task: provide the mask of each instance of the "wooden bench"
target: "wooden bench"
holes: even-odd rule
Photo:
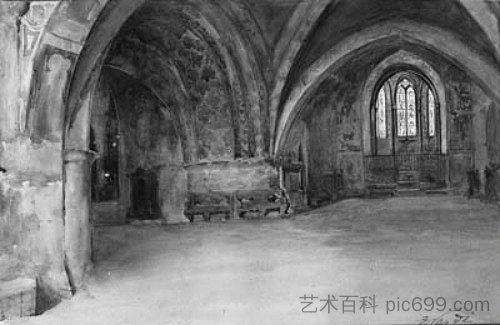
[[[242,218],[249,212],[256,212],[262,217],[267,215],[271,211],[278,211],[280,215],[285,213],[287,205],[284,199],[278,195],[276,191],[270,190],[255,190],[253,191],[238,191],[235,193],[236,199],[235,216]]]
[[[234,202],[233,195],[222,192],[215,192],[202,193],[189,193],[186,205],[185,214],[189,221],[193,222],[196,215],[202,215],[204,221],[210,221],[213,214],[224,214],[227,220],[232,216]]]

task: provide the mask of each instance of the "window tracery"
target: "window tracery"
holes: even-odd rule
[[[377,100],[376,110],[377,114],[376,113],[377,125],[377,137],[381,139],[385,139],[387,136],[387,132],[386,109],[386,91],[385,93],[384,87],[382,87],[379,92]]]
[[[415,92],[413,84],[406,78],[399,82],[397,89],[397,94],[396,98],[397,102],[397,135],[400,137],[412,137],[417,135],[416,99]]]

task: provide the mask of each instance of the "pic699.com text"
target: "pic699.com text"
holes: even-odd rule
[[[387,315],[395,313],[410,312],[442,312],[449,311],[464,312],[485,313],[490,311],[490,304],[488,300],[474,300],[466,299],[448,300],[443,297],[420,297],[387,299],[378,304],[376,295],[336,295],[332,294],[321,296],[310,294],[305,294],[299,297],[302,313],[319,313],[360,314],[374,314],[381,309]]]

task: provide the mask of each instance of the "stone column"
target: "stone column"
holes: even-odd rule
[[[93,153],[82,150],[66,150],[64,155],[65,191],[64,195],[65,211],[65,260],[66,266],[69,270],[70,281],[73,289],[78,289],[82,287],[86,270],[90,266],[91,248],[91,234],[90,221],[91,195],[91,165],[95,157]]]
[[[18,48],[19,44],[18,25],[19,16],[25,8],[26,4],[14,2],[0,2],[0,97],[0,109],[2,113],[2,118],[0,118],[0,135],[3,140],[13,139],[17,134],[19,130],[18,102],[19,86],[19,80],[18,71],[19,67]]]

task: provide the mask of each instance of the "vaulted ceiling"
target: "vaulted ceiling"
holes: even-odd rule
[[[449,32],[469,46],[478,54],[495,64],[499,64],[498,57],[495,53],[495,48],[486,34],[459,1],[451,0],[441,0],[437,1],[431,0],[414,1],[408,0],[393,0],[389,1],[383,0],[350,0],[348,1],[334,1],[326,8],[309,37],[302,47],[291,70],[282,98],[287,96],[290,89],[304,70],[316,61],[324,53],[347,37],[389,21],[406,22],[415,22]],[[386,44],[390,47],[401,47],[406,42],[403,38],[399,44]],[[441,32],[436,29],[436,33]]]
[[[290,96],[294,88],[300,87],[308,73],[314,75],[315,65],[329,53],[342,50],[343,42],[353,42],[358,37],[391,34],[391,38],[369,44],[362,49],[363,56],[374,61],[381,60],[380,56],[402,49],[410,49],[414,52],[447,57],[447,36],[464,44],[473,56],[490,66],[500,75],[500,36],[499,27],[500,9],[498,3],[486,1],[470,2],[464,0],[222,0],[136,0],[144,4],[133,11],[108,48],[107,63],[135,76],[139,80],[167,89],[175,89],[176,94],[189,102],[196,98],[199,90],[193,81],[195,75],[203,79],[203,74],[211,71],[195,71],[199,60],[213,66],[233,95],[235,108],[261,110],[262,127],[270,132],[265,141],[272,140],[284,107],[294,101]],[[431,47],[416,38],[412,40],[406,38],[408,33],[417,33],[422,25],[428,33],[448,35]],[[109,4],[117,5],[135,0],[110,0]],[[390,22],[396,29],[406,25],[406,31],[391,30],[389,25],[381,26]],[[448,57],[453,63],[460,65],[459,60]],[[71,5],[72,10],[78,11],[78,6]],[[139,4],[129,5],[136,8]],[[196,64],[190,66],[190,60]]]

